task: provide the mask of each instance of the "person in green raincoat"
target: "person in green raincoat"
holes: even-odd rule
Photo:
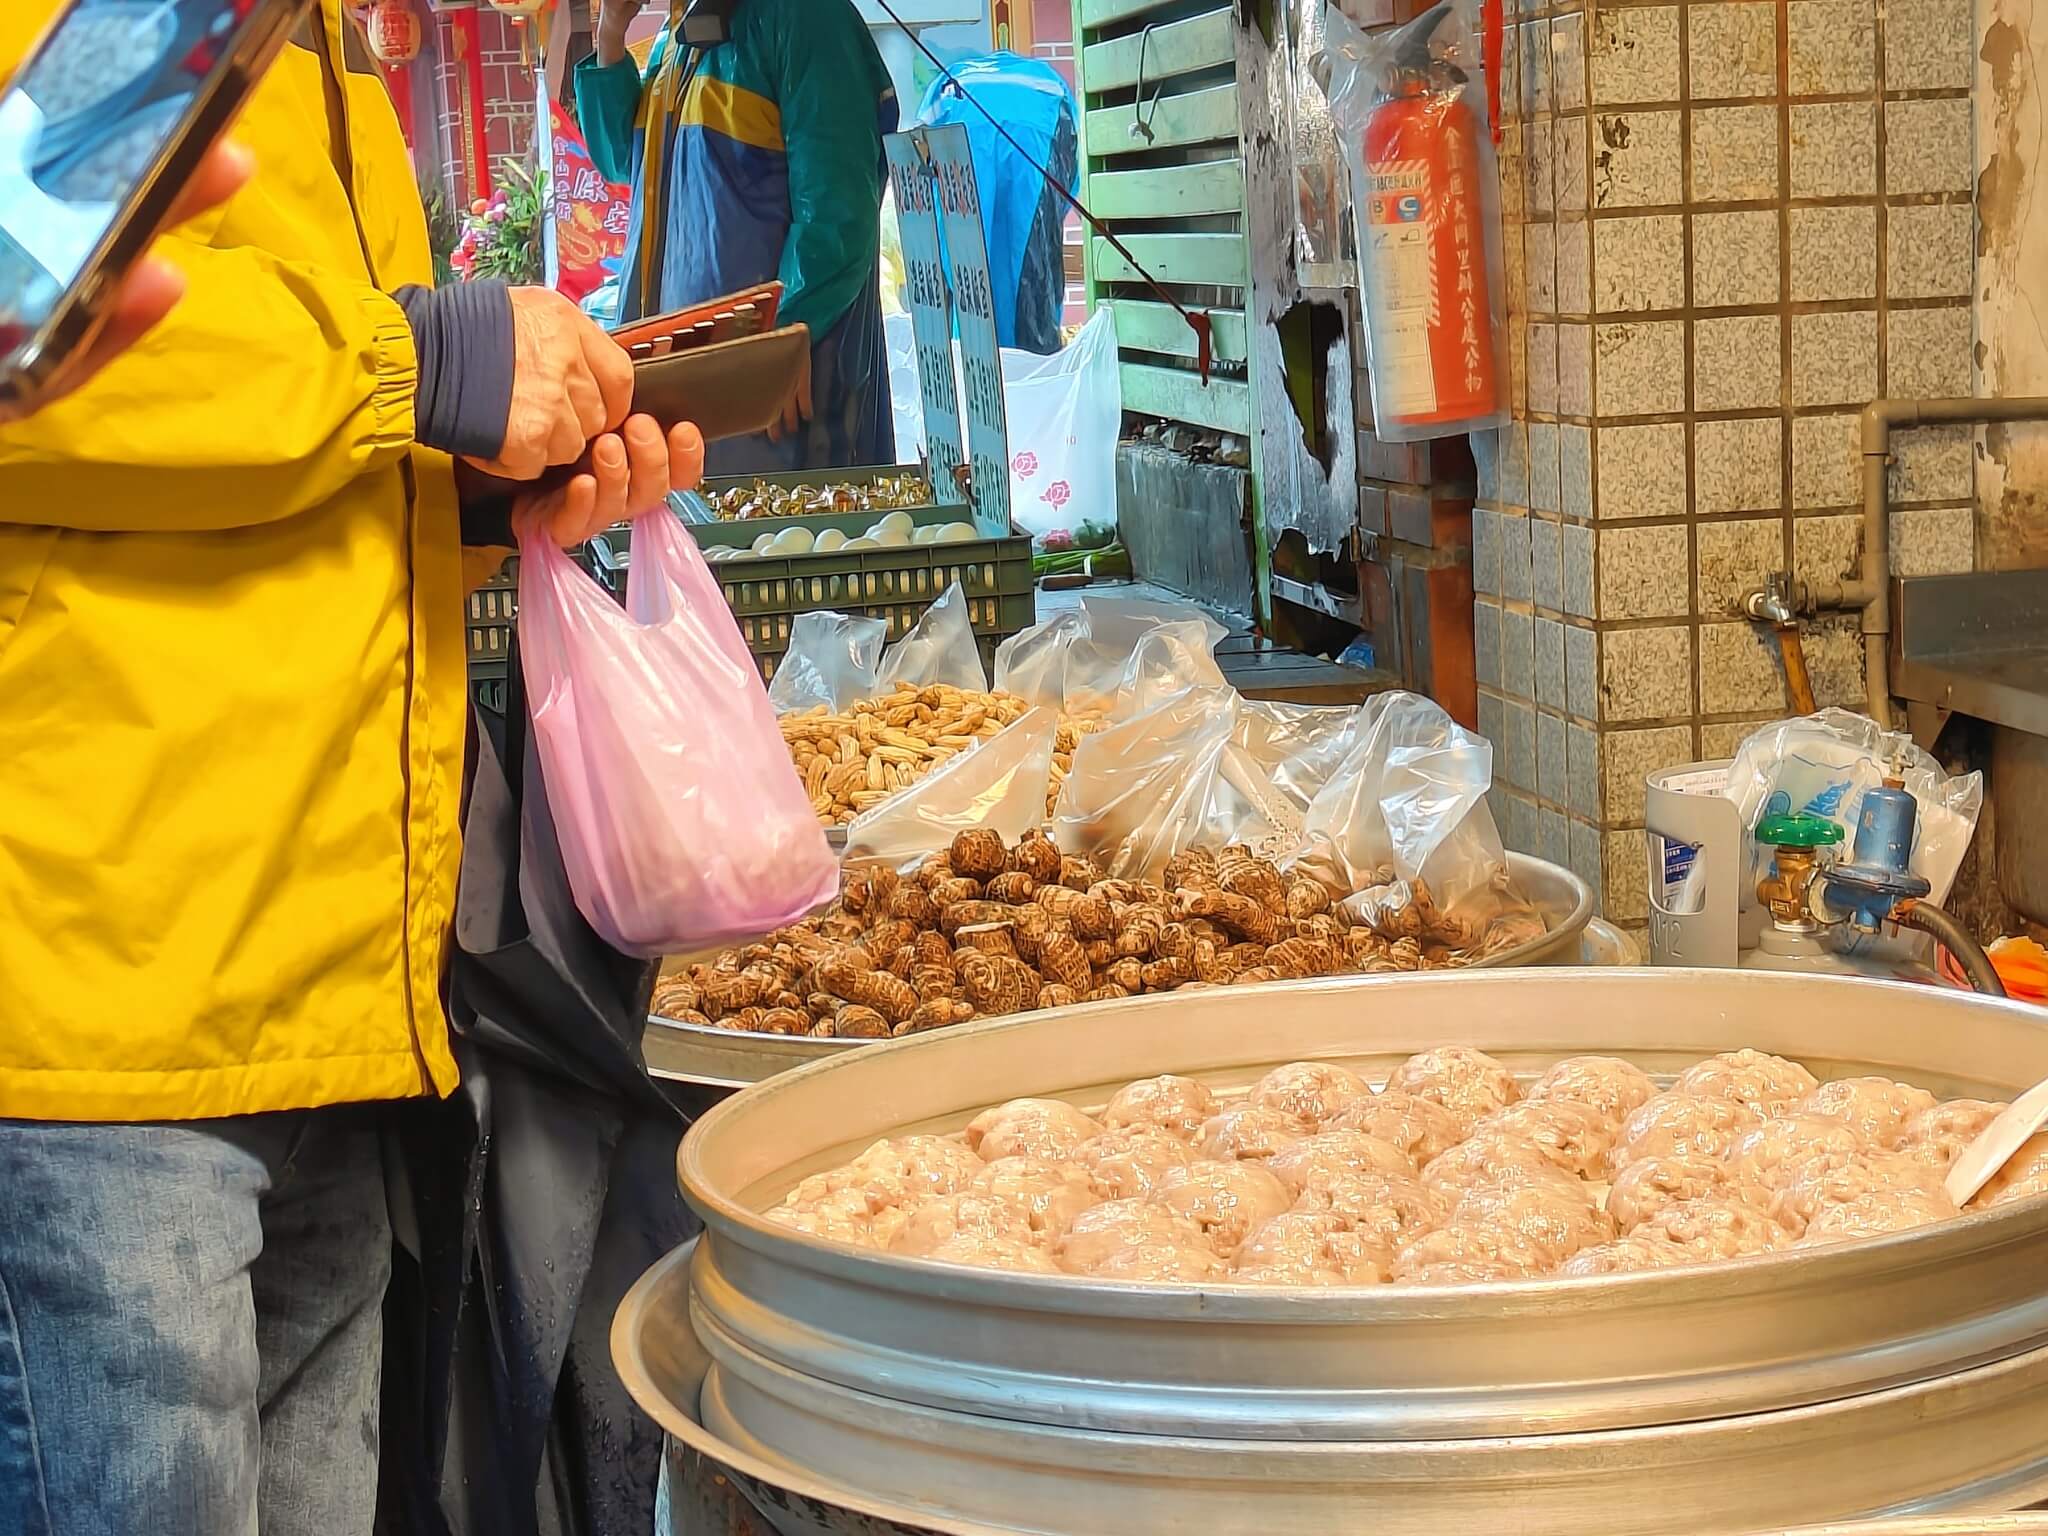
[[[879,214],[886,175],[881,138],[897,128],[899,103],[869,30],[850,0],[744,0],[730,12],[729,41],[703,50],[678,44],[682,0],[675,0],[643,73],[626,49],[625,34],[646,0],[601,0],[595,54],[578,65],[574,81],[578,115],[595,164],[608,178],[631,184],[634,216],[622,271],[621,323],[678,309],[778,278],[785,286],[781,319],[809,326],[813,343],[809,385],[776,434],[709,445],[707,473],[727,476],[892,463],[893,433],[879,294]]]

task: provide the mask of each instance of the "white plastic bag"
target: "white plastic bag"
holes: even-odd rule
[[[768,687],[769,698],[778,716],[822,706],[835,713],[875,694],[887,626],[885,621],[821,610],[798,615],[792,624],[789,646]]]
[[[1052,836],[1064,851],[1091,857],[1112,878],[1156,878],[1172,856],[1194,846],[1248,845],[1263,856],[1276,857],[1298,839],[1300,819],[1253,759],[1234,740],[1239,695],[1227,688],[1191,688],[1080,741],[1053,816]]]
[[[988,692],[988,681],[972,626],[967,598],[958,580],[933,602],[911,630],[884,654],[872,693],[884,694],[905,683],[920,687],[951,686],[970,692]]]
[[[1123,718],[1187,687],[1221,687],[1225,682],[1213,659],[1214,646],[1229,632],[1194,606],[1127,599],[1088,597],[1079,611],[1067,610],[1003,642],[996,655],[995,686],[1033,703],[1057,707],[1074,716]],[[1139,654],[1148,636],[1171,629],[1150,648]]]
[[[547,537],[521,538],[518,625],[534,735],[569,885],[579,910],[604,941],[627,954],[656,958],[740,942],[793,922],[837,893],[839,868],[793,766],[754,663],[718,585],[682,524],[663,507],[635,521],[627,602],[623,609]]]
[[[1360,709],[1347,754],[1328,774],[1307,811],[1302,845],[1288,864],[1345,893],[1368,891],[1391,872],[1398,882],[1425,885],[1436,908],[1478,933],[1518,899],[1509,892],[1505,851],[1485,798],[1491,786],[1491,744],[1456,724],[1436,702],[1410,692],[1379,694]],[[1328,739],[1311,742],[1310,751],[1327,768]]]
[[[1114,522],[1116,503],[1115,457],[1122,410],[1114,315],[1104,303],[1064,349],[1047,357],[1006,348],[1000,356],[1011,452],[1011,514],[1018,527],[1040,538],[1055,532],[1072,533],[1085,522]]]
[[[878,861],[899,869],[949,845],[960,831],[992,827],[1013,843],[1042,825],[1058,722],[1053,710],[1033,709],[994,736],[957,755],[914,784],[856,818],[849,826],[845,858],[847,862]]]
[[[1754,840],[1754,828],[1769,814],[1805,814],[1826,817],[1842,828],[1844,849],[1852,845],[1864,795],[1881,785],[1889,764],[1896,762],[1918,809],[1916,838],[1910,862],[1912,872],[1931,882],[1930,900],[1939,905],[1949,893],[1974,834],[1983,799],[1982,773],[1953,777],[1907,736],[1885,731],[1868,717],[1839,708],[1766,726],[1743,743],[1730,768],[1727,793],[1736,802],[1746,831],[1751,864],[1750,890],[1765,873],[1769,855]]]

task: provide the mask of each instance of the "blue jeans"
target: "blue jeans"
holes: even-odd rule
[[[376,1492],[382,1302],[391,1262],[377,1111],[353,1106],[177,1124],[87,1125],[0,1121],[0,1533],[28,1536],[358,1536],[370,1531]]]

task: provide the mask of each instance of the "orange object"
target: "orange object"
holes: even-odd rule
[[[379,62],[389,65],[408,63],[419,56],[424,36],[422,23],[408,0],[377,0],[366,15],[366,32],[370,51]]]
[[[2030,938],[2010,937],[1997,940],[1987,947],[1987,954],[2011,998],[2048,1004],[2048,949]],[[1944,977],[1962,986],[1969,985],[1966,976],[1956,959],[1944,947],[1939,954],[1939,969]]]
[[[1479,120],[1462,89],[1436,89],[1422,70],[1404,68],[1367,119],[1363,150],[1366,189],[1360,257],[1373,356],[1374,408],[1382,427],[1437,427],[1495,416],[1501,405],[1488,263]]]

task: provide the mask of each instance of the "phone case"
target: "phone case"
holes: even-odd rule
[[[634,411],[650,415],[665,428],[687,421],[697,426],[707,442],[761,433],[778,421],[797,390],[810,353],[809,328],[798,325],[732,340],[687,348],[635,361]]]

